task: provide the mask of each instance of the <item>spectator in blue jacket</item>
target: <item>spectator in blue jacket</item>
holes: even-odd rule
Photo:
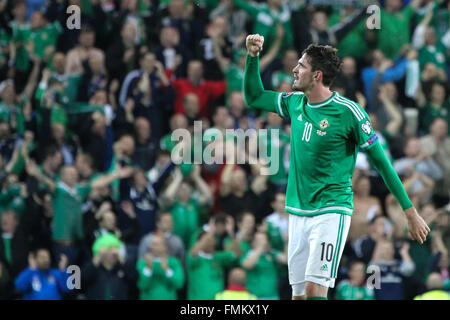
[[[51,259],[49,250],[41,248],[37,250],[29,255],[29,267],[20,273],[15,282],[15,287],[22,293],[25,300],[59,300],[62,298],[62,294],[70,291],[67,282],[69,275],[66,271],[67,263],[67,257],[62,254],[59,262],[58,269],[51,268]]]
[[[366,97],[368,102],[367,111],[371,111],[373,98],[376,97],[377,92],[372,92],[374,88],[373,83],[377,80],[381,83],[390,82],[395,82],[401,80],[405,76],[407,68],[407,59],[401,56],[400,56],[394,61],[386,58],[383,53],[379,50],[374,50],[371,57],[372,65],[363,69],[361,76],[364,86],[364,93]],[[378,80],[377,77],[382,77]]]

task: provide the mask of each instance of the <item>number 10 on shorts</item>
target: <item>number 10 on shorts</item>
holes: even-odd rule
[[[321,253],[321,261],[324,261],[324,258],[327,262],[331,262],[333,255],[334,247],[332,243],[327,244],[324,242],[323,242],[320,244],[322,248]]]

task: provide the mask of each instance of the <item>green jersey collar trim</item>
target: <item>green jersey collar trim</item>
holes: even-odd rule
[[[335,91],[331,91],[333,92],[333,95],[329,98],[323,102],[317,103],[312,103],[308,102],[307,105],[312,108],[316,108],[324,106],[331,102],[336,97],[336,93]]]

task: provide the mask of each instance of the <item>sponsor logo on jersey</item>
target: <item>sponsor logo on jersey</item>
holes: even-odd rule
[[[322,131],[329,127],[329,123],[327,119],[324,119],[320,121],[319,124],[320,127]]]
[[[284,93],[282,96],[282,98],[286,98],[293,94],[292,92],[288,93]]]
[[[369,146],[370,145],[373,144],[376,140],[377,142],[378,136],[375,134],[373,134],[368,140],[367,142]]]
[[[297,119],[300,121],[302,121],[302,115],[301,113]]]
[[[326,132],[325,131],[317,130],[316,133],[321,136],[322,136],[326,135]]]
[[[320,271],[328,271],[328,267],[327,264],[325,264],[320,267]]]
[[[361,129],[364,133],[369,134],[371,133],[372,129],[371,125],[369,120],[366,120],[365,122],[361,124]]]

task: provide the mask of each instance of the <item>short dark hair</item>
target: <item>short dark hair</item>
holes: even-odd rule
[[[161,221],[162,217],[167,215],[171,215],[170,212],[164,211],[160,211],[156,216],[156,223],[159,223]]]
[[[226,224],[227,218],[227,214],[223,212],[219,212],[217,213],[213,216],[214,218],[215,224],[219,223],[224,224]]]
[[[337,54],[337,49],[331,46],[327,45],[321,45],[311,44],[303,51],[302,55],[306,54],[308,61],[311,65],[313,71],[321,70],[323,74],[323,84],[326,86],[330,86],[333,82],[338,74],[341,66],[341,62]]]
[[[55,145],[52,144],[44,149],[43,160],[48,159],[46,158],[53,157],[56,153],[60,152],[59,148]]]

